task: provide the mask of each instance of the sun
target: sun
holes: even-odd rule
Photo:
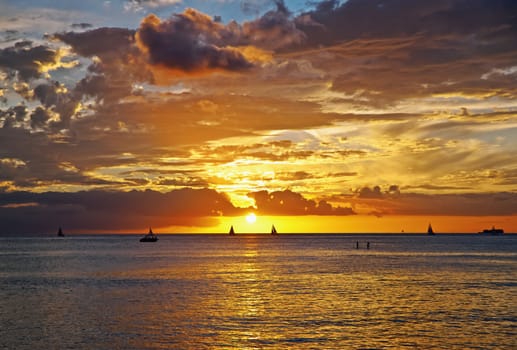
[[[256,215],[253,213],[251,213],[246,216],[246,221],[251,224],[255,223],[257,219]]]

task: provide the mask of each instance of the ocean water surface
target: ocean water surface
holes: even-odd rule
[[[136,235],[100,235],[96,236],[40,237],[0,237],[0,349],[388,349],[517,349],[517,236],[443,235],[430,236],[404,235],[282,235],[276,236],[162,235],[157,243],[140,243]]]

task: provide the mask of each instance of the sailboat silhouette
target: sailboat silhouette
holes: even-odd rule
[[[428,236],[429,235],[435,235],[435,234],[432,227],[430,223],[429,223],[427,231]]]
[[[276,235],[278,234],[276,229],[274,225],[273,226],[272,224],[271,235]]]
[[[231,236],[235,235],[235,231],[234,230],[233,225],[232,225],[229,232],[229,236],[230,234]]]
[[[149,232],[145,236],[140,239],[140,242],[154,242],[158,241],[158,236],[154,234],[151,228],[149,228]]]

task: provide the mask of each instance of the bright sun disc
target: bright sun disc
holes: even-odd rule
[[[256,215],[253,213],[251,213],[246,216],[246,221],[251,224],[256,222]]]

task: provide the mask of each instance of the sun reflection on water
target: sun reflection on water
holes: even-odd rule
[[[226,235],[207,237],[161,237],[159,245],[144,245],[119,239],[107,250],[105,241],[92,246],[90,241],[72,243],[85,245],[79,249],[64,249],[58,254],[53,246],[48,253],[37,251],[28,260],[25,255],[0,255],[1,266],[20,269],[15,276],[7,274],[8,283],[4,285],[0,317],[6,330],[6,337],[1,338],[9,348],[43,348],[50,340],[57,348],[192,349],[261,349],[438,348],[512,348],[515,337],[515,287],[517,254],[511,237],[487,250],[481,241],[479,247],[466,247],[465,237],[441,237],[432,241],[425,237],[369,237],[372,249],[355,249],[356,236],[311,237],[252,235],[232,237]],[[32,338],[20,337],[19,329],[30,329]],[[55,328],[66,331],[67,337],[57,336]]]

